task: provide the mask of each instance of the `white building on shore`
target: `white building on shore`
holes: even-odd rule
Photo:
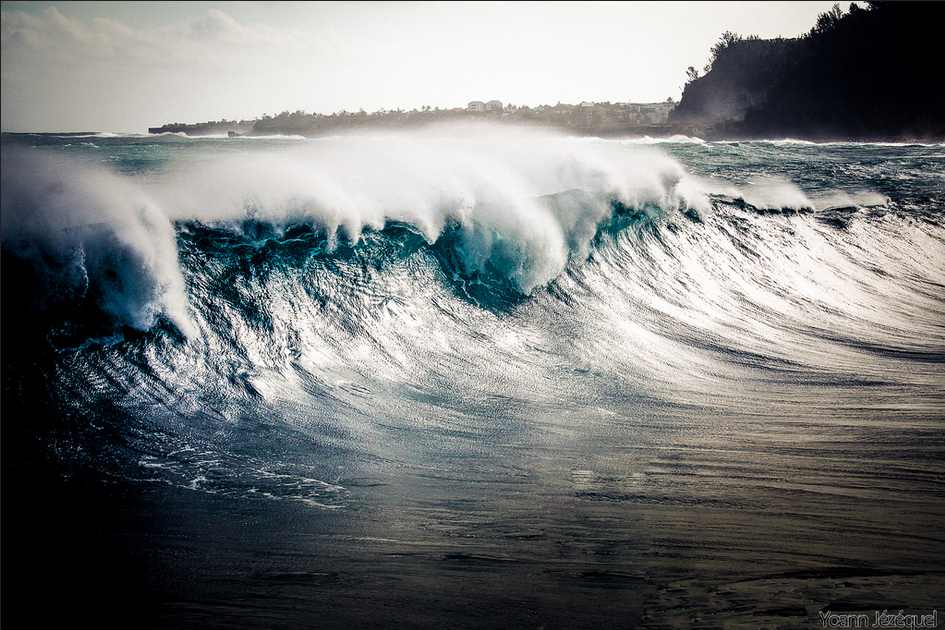
[[[487,102],[475,101],[468,102],[467,111],[474,112],[489,112],[494,111],[501,112],[503,108],[502,102],[497,100],[491,100]]]

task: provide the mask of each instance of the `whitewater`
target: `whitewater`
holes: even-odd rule
[[[475,125],[318,138],[190,138],[180,135],[2,134],[4,542],[26,551],[23,560],[5,560],[9,608],[59,600],[62,622],[126,628],[602,628],[823,627],[824,611],[942,612],[945,568],[945,144],[575,138],[535,129]]]

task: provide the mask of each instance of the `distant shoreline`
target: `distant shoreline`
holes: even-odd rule
[[[444,109],[424,107],[422,111],[382,110],[370,114],[363,111],[328,114],[307,113],[299,111],[249,120],[233,121],[223,120],[198,123],[173,123],[149,128],[148,133],[184,133],[190,136],[220,135],[247,136],[294,135],[306,137],[322,137],[350,131],[369,130],[398,130],[423,128],[441,124],[486,122],[501,125],[529,126],[566,132],[573,135],[610,137],[626,135],[659,136],[692,133],[700,128],[695,125],[667,125],[666,119],[673,106],[672,102],[652,104],[610,103],[584,103],[578,106],[559,103],[555,106],[521,107],[497,103],[493,110],[484,112],[463,108]]]
[[[752,133],[732,132],[724,124],[711,125],[668,123],[648,125],[613,124],[579,125],[493,118],[491,122],[512,127],[528,127],[564,133],[576,137],[668,139],[679,135],[711,142],[768,141],[790,139],[799,141],[821,143],[841,142],[944,143],[945,138],[936,135],[866,134],[861,136],[839,135],[819,135],[811,136],[787,132]],[[150,136],[167,133],[180,134],[193,138],[213,136],[246,137],[270,137],[277,136],[313,138],[325,137],[353,132],[417,130],[449,122],[443,119],[426,121],[375,121],[347,124],[343,122],[327,125],[323,128],[304,132],[295,129],[270,126],[264,130],[256,130],[251,126],[236,124],[207,123],[187,124],[175,123],[147,129]],[[455,122],[467,122],[488,121],[489,119],[468,117],[450,119]]]
[[[609,129],[588,129],[558,128],[542,125],[535,125],[531,128],[559,132],[572,137],[596,138],[619,140],[651,139],[655,141],[671,141],[676,138],[708,142],[791,142],[821,144],[849,143],[854,144],[945,144],[945,137],[898,136],[846,137],[820,137],[813,139],[801,137],[796,134],[782,134],[758,135],[752,137],[719,133],[709,129],[678,125],[663,125],[647,127],[629,127]],[[5,140],[16,142],[30,136],[73,137],[77,139],[102,139],[128,137],[146,138],[151,136],[174,135],[190,139],[210,138],[225,139],[251,139],[286,138],[315,139],[373,130],[381,132],[404,130],[409,129],[378,126],[371,128],[362,127],[337,130],[318,135],[303,136],[299,134],[273,132],[266,134],[229,134],[220,132],[195,134],[182,130],[169,130],[156,132],[154,127],[147,132],[113,132],[91,131],[73,132],[37,131],[1,132]],[[419,131],[423,126],[408,128]],[[520,127],[524,125],[508,125]]]

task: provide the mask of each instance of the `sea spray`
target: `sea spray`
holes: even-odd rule
[[[557,277],[571,260],[584,258],[601,222],[610,217],[614,203],[659,214],[680,209],[707,212],[711,206],[702,190],[675,160],[648,148],[584,142],[532,130],[498,130],[484,125],[461,129],[447,128],[416,133],[328,138],[270,151],[221,156],[166,175],[155,194],[176,220],[238,226],[247,218],[283,227],[306,222],[322,231],[334,245],[339,239],[357,244],[364,229],[379,230],[390,222],[408,224],[421,232],[430,245],[446,235],[453,239],[463,274],[471,277],[491,267],[507,274],[519,292],[526,294]]]
[[[4,250],[28,259],[39,286],[25,287],[44,309],[64,300],[63,308],[74,308],[77,301],[94,300],[103,312],[110,314],[115,325],[147,331],[162,314],[184,334],[192,334],[194,330],[187,311],[183,279],[178,265],[174,228],[158,207],[133,183],[103,169],[77,162],[11,147],[4,149],[2,159],[2,236]]]

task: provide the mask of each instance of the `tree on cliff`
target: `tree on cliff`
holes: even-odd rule
[[[671,115],[671,122],[706,124],[713,124],[722,121],[742,119],[747,109],[758,102],[774,84],[777,78],[777,71],[786,61],[792,40],[762,40],[757,36],[743,37],[727,30],[710,50],[710,57],[705,69],[706,74],[702,78],[692,66],[686,71],[689,79],[685,87],[682,100]]]
[[[839,4],[835,3],[832,8],[827,12],[819,14],[815,25],[810,32],[811,36],[818,34],[824,33],[834,28],[839,23],[843,16],[842,10]],[[854,2],[851,6],[856,6]]]

